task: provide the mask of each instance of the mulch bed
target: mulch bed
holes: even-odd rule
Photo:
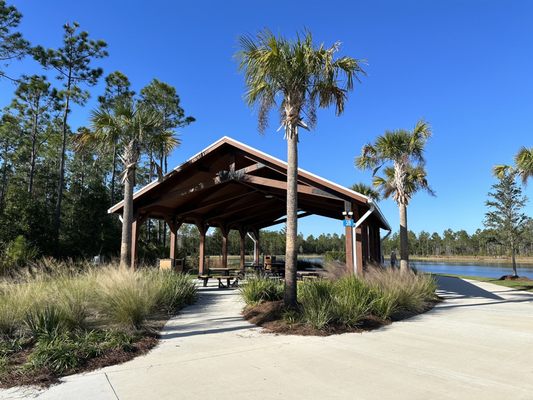
[[[68,371],[60,376],[45,368],[37,370],[25,371],[15,367],[24,365],[32,351],[31,347],[22,349],[22,350],[10,356],[10,365],[15,368],[1,377],[0,384],[0,388],[8,388],[16,386],[33,385],[33,386],[46,387],[59,382],[60,378],[64,376],[83,372],[87,372],[107,366],[123,363],[146,353],[158,344],[158,335],[154,334],[150,334],[133,343],[132,348],[128,351],[120,349],[110,349],[99,356],[88,360],[79,367]]]
[[[357,327],[349,327],[342,325],[332,325],[322,330],[316,329],[304,323],[290,323],[283,319],[283,314],[284,310],[283,301],[276,301],[264,302],[252,307],[246,307],[243,311],[243,317],[252,324],[262,327],[269,333],[308,336],[328,336],[338,334],[354,332],[358,333],[373,330],[389,324],[394,321],[397,321],[409,318],[431,310],[440,300],[427,303],[425,309],[420,313],[409,313],[405,312],[395,314],[390,320],[384,320],[371,316],[366,319]]]

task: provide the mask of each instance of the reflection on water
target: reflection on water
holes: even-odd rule
[[[512,274],[512,265],[504,263],[500,264],[476,263],[470,263],[464,262],[460,263],[444,262],[431,262],[411,261],[410,264],[418,270],[426,272],[448,274],[452,274],[493,278],[498,278],[504,275],[508,275]],[[517,269],[518,275],[533,279],[533,264],[518,264]],[[323,263],[323,257],[305,257],[298,257],[304,260],[319,263]],[[386,266],[390,265],[387,260],[385,262]]]

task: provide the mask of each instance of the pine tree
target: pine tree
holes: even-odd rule
[[[511,256],[513,272],[514,276],[517,276],[515,255],[522,237],[528,219],[526,215],[521,212],[528,199],[522,194],[522,190],[516,181],[516,176],[517,172],[513,170],[509,170],[497,175],[498,182],[492,186],[492,191],[488,193],[489,199],[485,203],[489,210],[485,215],[485,219],[484,223],[487,228],[493,229],[496,237],[507,249]]]

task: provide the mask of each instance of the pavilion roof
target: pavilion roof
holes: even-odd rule
[[[159,180],[155,180],[134,193],[134,210],[139,215],[154,218],[173,218],[185,223],[204,223],[210,226],[217,226],[232,229],[254,230],[284,222],[286,211],[286,181],[287,163],[229,137],[223,137],[168,173]],[[299,217],[315,214],[336,219],[343,219],[342,210],[356,210],[361,215],[369,209],[372,202],[368,197],[302,169],[298,169],[298,201]],[[375,202],[374,211],[367,221],[387,230],[391,228]],[[121,213],[124,205],[122,201],[109,208],[108,213]]]

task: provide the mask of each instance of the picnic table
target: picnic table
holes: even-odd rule
[[[243,278],[240,273],[235,274],[231,274],[231,272],[239,271],[239,268],[210,268],[208,274],[200,275],[197,278],[203,281],[203,286],[206,287],[209,279],[214,279],[218,280],[218,287],[221,288],[237,287],[239,280]],[[223,283],[225,280],[226,284]]]

